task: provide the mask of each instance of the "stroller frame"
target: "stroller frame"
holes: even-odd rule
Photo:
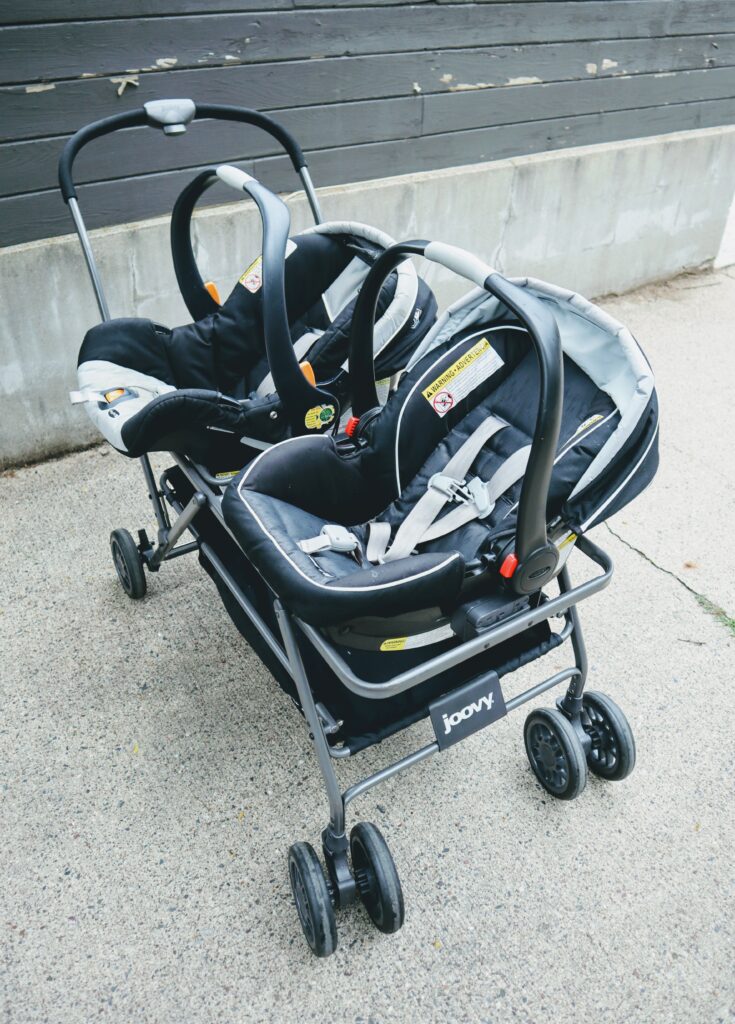
[[[563,617],[563,627],[554,635],[558,644],[570,639],[574,658],[570,665],[504,701],[504,712],[512,711],[549,690],[567,683],[566,693],[557,699],[557,707],[574,731],[585,756],[589,756],[594,741],[583,723],[583,694],[589,667],[577,604],[608,587],[614,570],[610,557],[586,537],[579,537],[575,546],[602,570],[596,577],[574,586],[566,563],[556,577],[560,594],[525,610],[510,615],[451,648],[383,682],[371,682],[356,675],[339,650],[321,632],[291,613],[269,589],[280,636],[273,631],[213,547],[200,534],[196,517],[206,509],[215,518],[217,526],[234,538],[223,517],[221,506],[224,483],[184,454],[170,453],[194,492],[188,500],[180,500],[166,470],[157,482],[148,454],[139,457],[157,525],[157,541],[152,543],[141,529],[137,549],[141,564],[156,573],[164,562],[199,550],[293,681],[313,741],[329,807],[329,820],[322,833],[322,847],[328,874],[326,891],[333,907],[342,908],[366,896],[366,874],[350,863],[351,846],[345,827],[348,806],[360,795],[442,750],[438,737],[342,790],[333,762],[359,752],[328,741],[342,725],[315,696],[298,642],[301,634],[346,689],[360,697],[378,701],[405,692],[551,618]],[[190,100],[161,100],[89,125],[70,139],[60,159],[59,172],[62,194],[69,207],[82,248],[102,320],[110,320],[109,308],[73,183],[72,166],[77,153],[88,141],[122,128],[149,125],[172,135],[180,134],[196,118],[216,118],[257,125],[283,144],[299,176],[316,224],[321,222],[321,211],[301,149],[290,134],[265,115],[245,108],[220,105],[197,106]],[[449,690],[447,697],[498,676],[494,671],[485,671]],[[304,912],[294,886],[297,905],[305,933]],[[371,912],[371,917],[384,932],[397,929],[380,925]],[[418,252],[415,246],[405,245],[405,252]],[[180,542],[188,530],[192,540]],[[334,950],[323,946],[319,956]],[[171,518],[167,505],[177,514]]]
[[[346,811],[349,804],[370,789],[441,751],[436,739],[342,790],[333,761],[354,755],[348,746],[332,747],[328,739],[340,726],[323,703],[316,701],[296,639],[299,629],[346,688],[364,698],[381,700],[402,693],[554,616],[563,616],[564,624],[558,635],[562,641],[571,640],[574,663],[505,701],[507,713],[567,681],[567,691],[556,704],[572,724],[586,754],[590,751],[591,739],[581,723],[582,697],[589,667],[577,603],[607,588],[614,572],[611,557],[586,537],[580,537],[575,546],[603,571],[593,578],[574,587],[566,564],[557,577],[560,593],[537,607],[510,617],[460,645],[382,683],[369,682],[356,675],[338,651],[317,629],[290,613],[274,595],[273,600],[280,633],[280,640],[271,630],[215,552],[198,534],[195,519],[199,509],[208,508],[225,531],[230,532],[222,517],[218,482],[201,466],[181,454],[174,454],[175,461],[196,491],[185,506],[176,499],[164,473],[158,488],[149,461],[144,457],[149,493],[159,525],[159,542],[147,562],[153,572],[166,560],[200,548],[218,575],[294,681],[315,748],[329,806],[329,821],[322,833],[322,848],[329,874],[332,899],[337,907],[343,908],[358,899],[358,885],[348,862],[349,844],[346,828]],[[163,498],[177,511],[177,519],[170,525]],[[194,541],[175,548],[176,541],[188,529]],[[482,673],[470,681],[472,685],[482,680]]]

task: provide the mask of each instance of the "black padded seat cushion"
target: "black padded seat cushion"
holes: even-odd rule
[[[266,367],[262,317],[262,290],[252,292],[238,282],[228,298],[216,312],[195,323],[169,329],[144,318],[120,318],[97,325],[87,332],[80,350],[78,364],[92,360],[104,360],[145,373],[175,387],[214,390],[235,397],[246,397],[250,388],[257,386],[264,372],[254,382],[250,378],[256,367]],[[314,234],[298,237],[296,248],[286,262],[285,290],[289,324],[296,324],[319,304],[320,297],[356,255],[343,236]],[[328,327],[327,320],[310,325],[319,328]]]
[[[464,560],[457,552],[419,555],[382,565],[359,564],[354,555],[329,551],[313,557],[301,551],[297,541],[319,534],[324,523],[348,524],[366,520],[366,510],[377,509],[369,479],[361,473],[358,461],[339,457],[334,439],[328,436],[298,438],[285,441],[254,461],[228,488],[223,499],[224,517],[257,569],[294,613],[316,625],[337,624],[364,615],[375,614],[378,606],[382,614],[393,615],[457,599],[464,575]],[[299,507],[288,500],[298,498]]]

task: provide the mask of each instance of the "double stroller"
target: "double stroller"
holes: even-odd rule
[[[288,855],[290,881],[303,933],[314,954],[328,956],[337,945],[335,910],[360,900],[378,929],[391,934],[404,923],[404,902],[397,870],[381,832],[365,821],[346,831],[346,809],[353,800],[381,782],[458,742],[554,687],[567,686],[554,708],[532,709],[523,728],[527,757],[540,786],[558,799],[574,799],[584,788],[588,770],[607,780],[623,780],[635,766],[635,744],[626,718],[609,696],[586,690],[587,662],[577,605],[609,584],[613,563],[585,534],[637,496],[657,470],[658,409],[651,368],[628,330],[580,296],[532,279],[509,280],[466,251],[436,241],[398,242],[361,224],[324,224],[296,141],[262,114],[242,109],[163,101],[85,128],[70,140],[60,162],[61,189],[74,217],[105,322],[89,331],[80,354],[77,394],[104,436],[120,451],[140,458],[158,522],[157,542],[116,529],[110,538],[116,571],[128,596],[143,597],[147,575],[168,559],[196,550],[239,630],[305,716],[325,785],[331,815],[320,839],[324,866],[312,844],[295,842]],[[110,320],[70,175],[75,153],[89,139],[135,122],[177,133],[197,118],[225,117],[260,125],[283,143],[303,181],[317,226],[290,240],[287,207],[253,178],[227,165],[202,172],[177,201],[172,221],[175,273],[196,324],[170,330],[145,320]],[[263,223],[262,253],[223,305],[199,275],[191,248],[189,219],[199,194],[217,177],[256,201]],[[334,764],[427,717],[434,731],[431,741],[342,791]],[[476,286],[437,319],[433,296],[411,267],[412,255],[439,264]],[[512,692],[512,672],[570,640],[573,663],[520,693]],[[567,562],[576,549],[601,570],[574,587]],[[156,482],[147,454],[170,450],[172,463]]]

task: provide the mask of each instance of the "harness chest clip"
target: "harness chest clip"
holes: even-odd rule
[[[436,473],[430,478],[428,487],[439,492],[448,500],[462,504],[467,503],[473,500],[473,496],[465,482],[441,473]]]

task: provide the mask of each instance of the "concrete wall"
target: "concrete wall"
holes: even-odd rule
[[[722,243],[735,186],[735,127],[664,135],[327,188],[320,192],[326,219],[367,220],[398,238],[428,237],[463,245],[507,273],[539,276],[591,296],[621,291],[710,262],[730,249]],[[0,252],[0,463],[5,465],[60,452],[96,439],[83,409],[69,406],[66,393],[73,386],[77,352],[85,331],[97,321],[96,306],[75,235],[11,246]],[[108,290],[113,315],[143,315],[172,325],[188,319],[171,272],[167,217],[93,231],[92,240]],[[224,296],[259,249],[259,224],[254,206],[241,202],[202,210],[196,220],[198,254],[204,275],[217,281]],[[442,305],[465,290],[461,282],[430,264],[425,271]],[[309,224],[305,201],[297,194],[288,197],[295,231]]]

